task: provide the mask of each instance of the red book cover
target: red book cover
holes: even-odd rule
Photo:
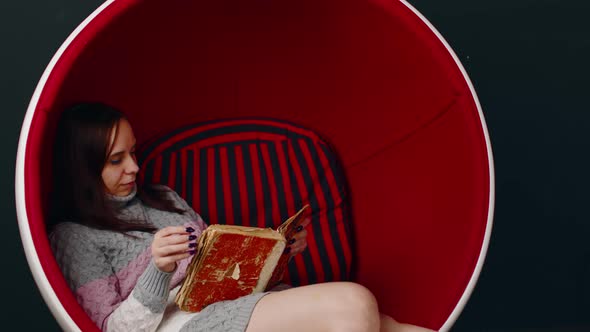
[[[275,285],[281,281],[290,255],[282,255],[286,244],[286,235],[291,236],[304,217],[304,211],[309,210],[307,205],[295,215],[283,223],[278,230],[232,225],[213,225],[208,227],[198,240],[197,253],[191,261],[187,269],[186,277],[175,299],[181,310],[193,312],[198,312],[211,303],[226,300],[232,300],[252,293],[261,292]]]

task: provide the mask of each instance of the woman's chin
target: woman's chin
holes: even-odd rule
[[[132,182],[132,183],[120,185],[117,193],[116,196],[126,196],[132,193],[133,190],[135,186],[135,182]]]

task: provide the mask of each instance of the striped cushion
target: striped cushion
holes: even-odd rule
[[[327,144],[313,132],[291,124],[273,120],[243,119],[218,121],[184,127],[160,138],[142,149],[139,159],[141,167],[140,180],[149,183],[160,183],[173,188],[210,224],[231,224],[275,228],[305,204],[312,206],[312,222],[308,229],[308,250],[291,260],[285,281],[295,286],[328,281],[349,280],[351,265],[351,231],[344,178],[337,160]]]

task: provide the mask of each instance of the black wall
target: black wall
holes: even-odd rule
[[[416,1],[412,2],[442,33],[458,54],[476,87],[489,129],[495,158],[497,192],[493,234],[485,266],[474,293],[455,330],[476,330],[486,328],[506,329],[551,327],[556,331],[577,327],[581,330],[590,331],[590,226],[588,222],[590,153],[590,108],[588,104],[590,45],[590,26],[587,21],[590,5],[587,1],[500,0],[496,1]]]
[[[428,18],[450,43],[467,69],[482,103],[494,150],[497,192],[493,235],[486,262],[479,283],[453,331],[514,331],[519,330],[590,331],[590,252],[587,208],[590,161],[590,109],[586,96],[589,85],[590,25],[584,22],[590,12],[590,2],[582,0],[503,0],[489,1],[447,0],[412,0],[412,4]],[[1,195],[3,223],[2,250],[3,317],[23,330],[56,331],[60,330],[40,296],[26,263],[19,236],[14,205],[14,173],[17,144],[25,111],[36,84],[53,54],[73,29],[102,2],[96,0],[74,1],[19,0],[0,2],[0,101],[2,146]]]

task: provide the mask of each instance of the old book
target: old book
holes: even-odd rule
[[[184,311],[197,312],[212,303],[225,300],[230,300],[253,293],[265,291],[280,283],[287,265],[290,255],[283,254],[287,240],[293,236],[297,228],[310,213],[310,207],[306,205],[283,223],[275,230],[268,228],[261,228],[231,225],[211,225],[202,233],[197,246],[197,252],[187,267],[186,276],[175,299],[180,309]]]

